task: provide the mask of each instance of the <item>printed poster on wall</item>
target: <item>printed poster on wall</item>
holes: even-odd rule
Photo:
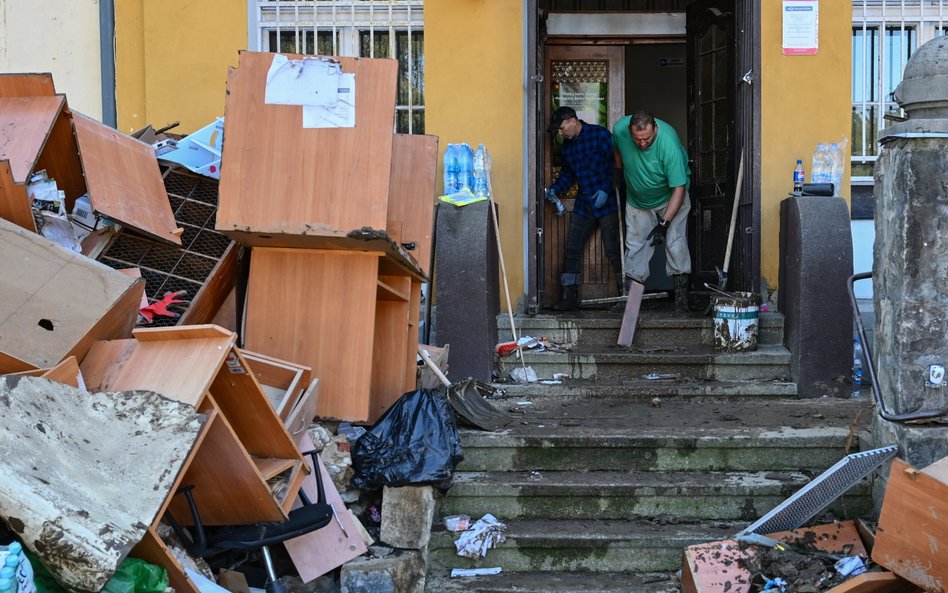
[[[819,0],[783,0],[782,21],[782,46],[784,55],[812,55],[818,52],[818,26]]]

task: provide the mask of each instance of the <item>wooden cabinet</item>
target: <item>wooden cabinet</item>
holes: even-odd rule
[[[80,366],[88,389],[100,391],[151,390],[170,398],[193,405],[207,417],[205,427],[174,486],[195,485],[194,496],[203,521],[210,525],[247,523],[284,520],[308,471],[299,450],[271,405],[247,362],[235,345],[236,334],[213,325],[135,330],[133,339],[96,342]],[[156,524],[169,508],[179,522],[188,523],[191,516],[182,497],[169,496],[146,536],[131,554],[167,568],[173,585],[179,592],[194,593],[196,589],[157,535]]]

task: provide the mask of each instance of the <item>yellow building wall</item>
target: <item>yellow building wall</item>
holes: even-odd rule
[[[227,0],[163,0],[159,2],[142,0],[124,0],[116,3],[115,14],[116,42],[116,99],[119,130],[129,132],[151,123],[157,127],[176,120],[181,122],[175,133],[191,133],[223,115],[228,66],[237,66],[238,51],[247,47],[248,31],[247,3],[243,1]]]
[[[523,172],[526,165],[523,161],[523,7],[521,2],[494,0],[425,0],[425,133],[439,135],[442,154],[449,143],[467,142],[476,150],[478,144],[483,143],[492,156],[492,182],[494,197],[499,207],[500,232],[511,298],[515,306],[524,293],[523,245]],[[442,192],[441,161],[440,156],[437,191]]]
[[[16,2],[9,0],[0,0],[0,71],[8,73],[35,72],[52,72],[56,92],[65,94],[70,107],[94,118],[102,120],[101,70],[99,34],[99,8],[97,0],[35,0]]]
[[[808,182],[810,178],[813,151],[819,142],[836,142],[842,138],[849,139],[851,131],[851,3],[837,0],[820,0],[819,5],[819,50],[815,56],[788,56],[782,54],[782,3],[776,0],[761,2],[761,71],[759,79],[761,86],[761,271],[764,282],[772,288],[777,286],[779,266],[779,215],[780,203],[792,189],[792,173],[797,159],[803,160]],[[847,143],[845,175],[840,194],[849,199],[849,156],[852,143]]]

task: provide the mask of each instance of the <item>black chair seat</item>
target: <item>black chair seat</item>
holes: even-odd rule
[[[312,503],[290,511],[286,521],[278,523],[261,523],[246,525],[223,527],[207,534],[207,550],[201,555],[211,555],[224,550],[253,550],[285,541],[322,528],[333,519],[333,509],[329,503]]]

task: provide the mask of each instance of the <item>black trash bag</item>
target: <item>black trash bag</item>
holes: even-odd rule
[[[463,458],[454,413],[442,387],[435,390],[423,389],[403,394],[367,432],[358,438],[351,448],[352,467],[355,473],[351,483],[355,488],[375,490],[387,485],[396,487],[412,484],[432,484],[443,490],[449,489],[454,468]]]

